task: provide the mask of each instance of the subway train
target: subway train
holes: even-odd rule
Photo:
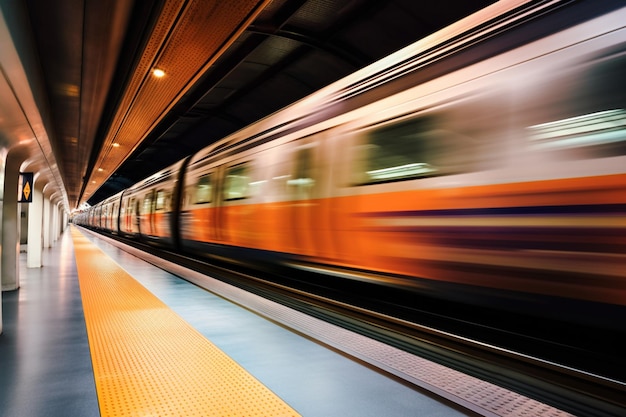
[[[502,307],[558,313],[560,305],[601,305],[622,310],[626,304],[626,8],[622,1],[501,1],[409,46],[225,138],[74,216],[74,223],[192,254],[283,265],[345,280],[367,281],[475,304],[490,303]]]

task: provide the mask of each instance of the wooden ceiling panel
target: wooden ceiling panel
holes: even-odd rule
[[[172,0],[166,2],[127,88],[108,132],[84,193],[83,199],[88,199],[137,147],[177,101],[245,29],[269,1],[247,0],[235,0],[227,2],[213,1],[190,1]],[[166,74],[160,78],[153,76],[152,70],[156,68],[163,70]]]

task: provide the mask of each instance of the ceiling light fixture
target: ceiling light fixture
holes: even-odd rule
[[[162,70],[157,68],[152,71],[152,72],[155,77],[160,78],[164,76],[165,74],[166,73]]]

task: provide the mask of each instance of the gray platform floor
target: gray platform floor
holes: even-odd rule
[[[99,411],[75,261],[72,240],[68,229],[53,248],[43,250],[42,268],[26,268],[26,253],[20,254],[20,289],[2,293],[3,332],[0,336],[0,416],[7,417],[79,416],[83,417],[100,416]]]
[[[93,236],[92,240],[128,272],[184,319],[261,381],[303,416],[327,417],[332,416],[453,416],[470,415],[454,409],[423,392],[272,322],[137,258]],[[27,270],[22,259],[21,289],[3,293],[3,309],[4,331],[0,338],[0,417],[51,416],[98,416],[99,412],[80,295],[71,236],[67,231],[53,249],[44,250],[44,268]]]

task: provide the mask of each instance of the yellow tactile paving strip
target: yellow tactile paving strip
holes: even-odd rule
[[[91,242],[76,227],[72,228],[78,274],[94,371],[101,416],[105,417],[156,416],[220,416],[299,416],[295,411],[159,300]]]

